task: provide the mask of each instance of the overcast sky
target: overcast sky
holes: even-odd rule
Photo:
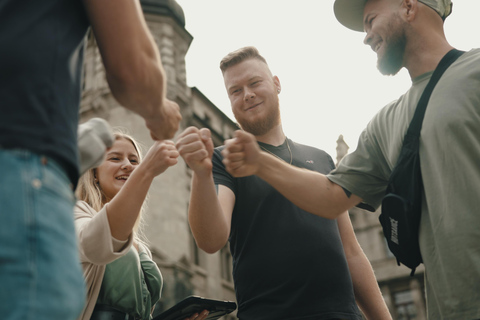
[[[351,31],[338,23],[333,14],[333,0],[200,0],[177,0],[184,10],[187,30],[194,38],[186,57],[187,85],[196,87],[230,118],[234,120],[219,67],[220,60],[228,53],[241,47],[251,45],[256,46],[267,61],[274,75],[279,77],[282,88],[280,99],[283,127],[287,136],[297,142],[317,147],[326,151],[335,159],[336,155],[336,141],[341,133],[350,148],[349,152],[354,151],[360,134],[374,114],[387,103],[397,98],[411,86],[410,78],[405,69],[394,77],[382,76],[376,68],[376,54],[363,44],[364,33]],[[456,0],[454,4],[452,15],[445,21],[445,31],[450,44],[459,49],[466,50],[480,46],[480,0]]]

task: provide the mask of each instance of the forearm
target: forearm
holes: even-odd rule
[[[189,221],[191,229],[198,246],[208,253],[214,253],[221,249],[225,245],[228,240],[230,225],[224,213],[217,194],[211,172],[208,175],[200,176],[194,173],[192,180],[192,186],[189,210]]]
[[[392,319],[379,288],[371,265],[364,253],[361,251],[355,255],[347,259],[352,279],[356,301],[362,311],[367,319],[376,319],[381,320],[388,319]]]
[[[124,107],[140,115],[145,119],[149,119],[161,117],[161,111],[166,95],[166,81],[165,74],[155,47],[143,52],[139,52],[137,57],[134,57],[133,61],[124,63],[129,67],[125,70],[113,70],[107,73],[107,81],[114,97]]]
[[[145,21],[139,0],[104,0],[100,1],[90,0],[83,0],[105,68],[107,80],[114,96],[120,104],[144,117],[154,116],[165,98],[165,74],[162,66],[158,49]]]
[[[296,205],[306,211],[320,216],[326,218],[335,219],[342,213],[350,207],[355,205],[354,200],[348,198],[341,187],[331,182],[326,176],[314,171],[298,168],[288,164],[262,151],[259,161],[259,168],[256,174],[276,189],[288,199]]]
[[[111,235],[118,240],[125,240],[132,232],[134,226],[138,218],[143,204],[154,177],[154,174],[149,174],[140,167],[134,170],[124,185],[117,194],[107,205],[107,215],[111,231]]]

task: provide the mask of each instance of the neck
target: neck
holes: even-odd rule
[[[282,125],[280,124],[268,131],[266,134],[255,136],[257,140],[258,141],[275,146],[278,146],[284,143],[286,137],[283,131]]]
[[[453,48],[446,40],[443,34],[430,34],[430,37],[423,37],[419,38],[417,43],[412,43],[406,51],[405,62],[405,67],[408,71],[412,80],[417,77],[427,72],[432,71],[436,68],[438,64],[445,54]]]

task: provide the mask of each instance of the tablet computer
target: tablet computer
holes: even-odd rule
[[[208,309],[209,313],[207,320],[212,320],[217,319],[236,310],[237,306],[236,302],[203,298],[198,296],[189,296],[170,308],[153,318],[153,320],[183,320],[189,317],[195,313],[199,313]]]

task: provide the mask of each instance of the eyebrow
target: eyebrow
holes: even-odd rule
[[[256,78],[258,78],[262,79],[262,77],[260,76],[254,76],[249,79],[247,80],[249,81],[256,80]]]

